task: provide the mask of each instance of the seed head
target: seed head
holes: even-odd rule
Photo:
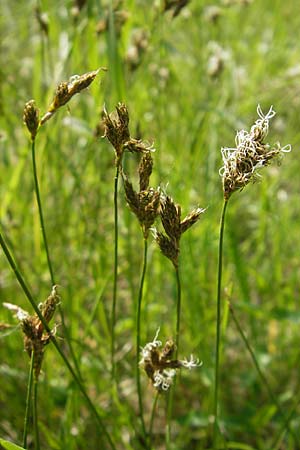
[[[257,111],[259,118],[251,128],[249,132],[242,130],[237,132],[236,139],[236,148],[221,148],[223,162],[223,166],[219,172],[222,178],[223,184],[223,191],[225,200],[229,199],[234,191],[241,190],[251,181],[255,182],[260,176],[258,172],[259,169],[269,164],[271,160],[281,155],[282,153],[291,151],[291,146],[287,145],[282,148],[279,143],[272,146],[264,142],[269,130],[269,121],[276,114],[272,106],[265,116],[258,104]]]
[[[124,103],[119,103],[116,107],[116,113],[108,114],[104,108],[103,122],[104,128],[104,137],[108,137],[107,138],[115,149],[116,159],[116,166],[120,165],[123,154],[124,148],[124,144],[130,139],[129,124],[129,115],[127,107]]]
[[[44,326],[37,314],[31,315],[16,305],[5,303],[3,305],[15,313],[15,315],[19,321],[24,337],[24,348],[27,353],[31,357],[33,350],[34,352],[34,372],[36,379],[38,379],[40,372],[43,359],[44,351],[45,346],[49,343],[54,332],[49,333],[44,328]],[[55,284],[50,295],[45,301],[38,306],[47,323],[51,320],[55,311],[56,307],[60,301],[57,291],[57,287]]]
[[[141,159],[139,166],[139,179],[140,191],[146,190],[149,186],[149,182],[153,167],[153,159],[150,152],[144,152]]]
[[[48,109],[47,113],[43,116],[41,120],[41,124],[45,123],[46,121],[50,119],[57,110],[62,106],[69,102],[69,101],[75,94],[79,93],[90,85],[96,77],[100,70],[107,70],[102,68],[97,69],[97,70],[86,73],[82,75],[74,75],[67,81],[63,81],[57,86],[55,94],[52,102]]]
[[[154,238],[158,244],[162,253],[172,262],[175,268],[177,268],[178,264],[180,248],[180,239],[182,234],[198,221],[201,215],[205,210],[201,208],[195,209],[182,220],[181,219],[181,208],[179,204],[176,204],[170,196],[161,197],[160,212],[161,221],[166,234],[166,235],[156,230],[153,231]]]
[[[122,170],[123,184],[124,182],[125,197],[128,204],[133,213],[136,215],[141,225],[144,237],[146,240],[148,237],[150,228],[151,228],[158,214],[159,207],[160,203],[160,193],[159,189],[148,188],[139,192],[135,191],[131,183],[123,171]]]
[[[37,108],[34,100],[29,100],[25,105],[23,113],[23,120],[27,127],[31,135],[32,142],[35,138],[39,127],[40,122],[39,119],[39,112],[38,108]]]
[[[141,348],[141,360],[139,364],[144,369],[154,388],[155,388],[160,392],[167,391],[172,384],[176,374],[176,370],[182,368],[182,367],[190,369],[201,366],[202,364],[198,359],[194,359],[191,354],[190,360],[184,359],[185,360],[172,359],[172,357],[176,347],[172,339],[167,340],[163,348],[162,348],[162,342],[158,340],[159,329],[158,329],[153,341],[145,345],[145,347]]]

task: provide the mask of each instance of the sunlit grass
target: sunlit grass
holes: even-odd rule
[[[119,384],[118,398],[111,390],[111,310],[113,298],[114,213],[113,202],[114,154],[102,131],[97,129],[104,103],[109,112],[120,101],[125,101],[129,109],[131,134],[153,143],[156,149],[151,185],[160,186],[183,206],[183,216],[198,205],[207,209],[199,225],[192,228],[182,239],[180,256],[181,304],[179,358],[193,353],[203,361],[203,367],[182,373],[177,380],[173,403],[171,449],[211,449],[215,343],[218,240],[219,215],[222,205],[222,187],[219,172],[222,146],[234,146],[234,132],[252,123],[258,102],[265,111],[272,103],[278,115],[273,119],[272,142],[291,143],[293,150],[278,168],[274,163],[264,175],[264,180],[229,202],[224,239],[223,298],[230,301],[275,396],[286,413],[295,408],[291,426],[297,433],[299,429],[299,407],[294,404],[299,386],[299,264],[298,225],[300,217],[299,196],[299,112],[298,31],[300,23],[297,2],[261,0],[250,2],[219,2],[215,21],[209,18],[209,3],[193,1],[172,20],[171,12],[162,14],[155,5],[160,2],[128,1],[118,8],[127,13],[116,18],[103,2],[89,1],[74,18],[73,2],[40,2],[41,12],[48,15],[48,35],[41,29],[34,12],[35,2],[2,2],[0,18],[2,31],[0,113],[0,220],[1,230],[35,298],[41,303],[49,294],[49,274],[34,191],[28,134],[22,123],[24,103],[34,98],[41,113],[45,113],[58,83],[72,76],[102,67],[109,68],[87,90],[76,97],[39,130],[36,156],[48,242],[55,279],[59,286],[66,325],[85,386],[117,448],[142,449],[143,436],[136,415],[138,404],[136,389],[136,311],[143,251],[140,227],[125,202],[123,187],[119,182],[119,205],[118,297],[116,306],[115,355]],[[281,432],[283,422],[257,372],[229,312],[221,323],[222,335],[220,388],[221,430],[232,448],[269,450]],[[39,387],[38,408],[41,448],[108,448],[104,437],[99,437],[97,425],[63,364],[50,344],[46,351]],[[175,339],[176,301],[176,280],[170,264],[149,237],[146,275],[143,288],[141,346],[152,340],[159,326],[161,336]],[[0,340],[0,371],[1,393],[0,437],[22,444],[29,360],[24,351],[19,329]],[[0,302],[12,302],[28,310],[28,304],[2,252],[0,258]],[[165,397],[158,397],[152,431],[154,449],[165,443],[166,409]],[[134,70],[125,62],[137,28],[144,30],[147,43]],[[148,431],[156,392],[140,372],[145,422]],[[123,163],[130,174],[136,172],[138,161],[135,155],[127,155]],[[288,432],[284,432],[280,449],[293,449],[294,441]],[[0,306],[0,322],[16,324],[10,312]],[[214,74],[206,70],[212,57],[221,58]],[[59,339],[63,329],[58,325],[56,338],[67,352],[67,342]],[[105,25],[101,34],[95,30],[101,19]],[[30,428],[27,441],[32,442],[34,431]],[[119,33],[121,17],[127,19]]]

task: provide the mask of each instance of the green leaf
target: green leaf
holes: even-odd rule
[[[6,450],[24,450],[24,448],[17,445],[13,443],[0,438],[0,445]]]

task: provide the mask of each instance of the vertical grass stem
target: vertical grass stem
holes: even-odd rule
[[[136,323],[136,376],[138,397],[139,409],[142,427],[143,433],[146,440],[147,438],[147,434],[144,420],[142,396],[140,374],[139,361],[140,357],[141,327],[141,310],[144,284],[147,267],[147,251],[148,247],[146,238],[144,238],[144,242],[143,263],[140,284],[139,288],[137,308]]]
[[[119,169],[119,165],[117,165],[114,181],[114,267],[113,290],[112,312],[111,315],[111,365],[112,379],[114,380],[116,375],[115,372],[115,336],[116,314],[117,291],[118,271],[118,191]]]
[[[221,216],[220,224],[219,237],[218,265],[217,280],[217,309],[216,332],[215,362],[214,397],[213,410],[214,419],[213,438],[214,449],[216,445],[218,431],[218,427],[219,399],[218,400],[219,392],[219,368],[220,352],[221,330],[221,300],[222,278],[222,271],[223,249],[223,240],[224,234],[225,218],[228,201],[224,200]]]
[[[30,362],[30,366],[29,370],[28,381],[26,399],[25,415],[24,420],[23,442],[23,445],[22,445],[24,449],[27,449],[27,443],[28,427],[30,415],[31,399],[32,388],[33,380],[33,370],[34,358],[34,354],[32,351]]]

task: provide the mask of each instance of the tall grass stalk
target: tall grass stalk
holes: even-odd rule
[[[13,258],[0,231],[0,244],[11,268],[13,271],[23,291],[30,303],[35,312],[43,325],[45,330],[50,334],[52,342],[56,350],[59,354],[79,389],[84,397],[89,408],[93,414],[98,424],[101,431],[104,435],[108,442],[112,450],[116,450],[115,444],[112,440],[110,435],[107,430],[100,415],[99,414],[95,406],[91,400],[84,387],[81,380],[71,365],[68,359],[60,347],[48,324],[45,320],[34,299],[26,283]]]
[[[181,282],[180,278],[179,265],[175,266],[176,288],[177,293],[176,306],[176,323],[175,346],[176,344],[175,353],[175,360],[178,356],[179,344],[180,327],[181,317]],[[166,449],[170,448],[171,438],[171,424],[173,412],[174,397],[176,385],[176,377],[175,377],[173,385],[167,397],[167,416],[166,439]]]
[[[149,450],[151,450],[152,446],[153,434],[153,428],[155,416],[157,404],[159,396],[159,392],[156,392],[156,394],[153,403],[151,415],[150,420],[148,436],[149,440]]]
[[[33,420],[34,434],[35,450],[40,450],[40,439],[39,435],[38,416],[38,379],[35,375],[34,377],[33,390]],[[34,351],[32,351],[33,359],[34,362]]]
[[[147,441],[147,435],[144,418],[142,397],[141,382],[139,362],[140,358],[141,336],[141,311],[143,295],[143,291],[145,278],[147,267],[147,263],[148,243],[147,238],[143,238],[144,244],[143,261],[141,277],[139,289],[137,306],[136,323],[136,377],[138,397],[139,409],[140,417],[142,426],[142,430],[145,438]]]
[[[111,318],[111,367],[112,379],[114,380],[116,376],[115,371],[115,336],[116,314],[117,293],[118,275],[118,221],[118,192],[119,170],[120,165],[117,165],[114,180],[114,266],[113,289],[113,296]]]
[[[33,138],[31,146],[32,162],[34,182],[35,192],[37,202],[43,240],[47,258],[47,262],[52,286],[56,285],[54,274],[49,248],[46,230],[45,224],[42,204],[39,185],[37,167],[36,161],[35,142],[37,142]],[[69,332],[66,326],[63,311],[60,305],[58,305],[58,309],[60,314],[62,326],[63,331],[65,336],[68,343],[69,350],[76,369],[80,378],[80,371],[77,359],[74,352],[73,347],[71,343]]]
[[[176,315],[176,335],[175,340],[176,348],[175,353],[175,357],[176,359],[179,351],[179,339],[180,333],[181,313],[181,283],[180,276],[179,267],[178,265],[175,269],[176,282],[177,294]]]
[[[37,202],[42,234],[45,249],[47,258],[48,267],[50,275],[52,286],[56,284],[55,281],[53,269],[49,249],[47,237],[45,225],[43,213],[42,203],[41,199],[38,179],[37,170],[36,160],[35,143],[35,139],[33,139],[31,146],[32,163],[33,169],[34,183],[36,198]]]
[[[239,322],[234,310],[233,306],[229,303],[230,312],[236,327],[250,355],[257,372],[263,384],[266,388],[269,396],[271,400],[284,420],[284,427],[289,430],[295,441],[295,443],[300,449],[300,443],[298,438],[294,431],[290,426],[290,414],[287,418],[284,412],[274,393],[273,392],[267,379],[260,367],[258,361],[252,348]],[[276,448],[273,445],[272,448]]]
[[[33,382],[33,374],[34,356],[34,352],[32,352],[30,362],[30,366],[29,371],[27,388],[26,401],[25,413],[24,420],[23,442],[22,447],[27,450],[27,444],[28,426],[30,417],[31,403],[32,388]]]
[[[223,249],[223,242],[225,222],[225,218],[228,201],[224,199],[221,216],[219,234],[219,242],[218,261],[217,284],[217,309],[216,332],[215,362],[214,396],[213,411],[214,418],[213,439],[214,449],[217,443],[218,425],[219,403],[219,376],[220,354],[221,328],[221,300],[222,278],[222,271]]]

